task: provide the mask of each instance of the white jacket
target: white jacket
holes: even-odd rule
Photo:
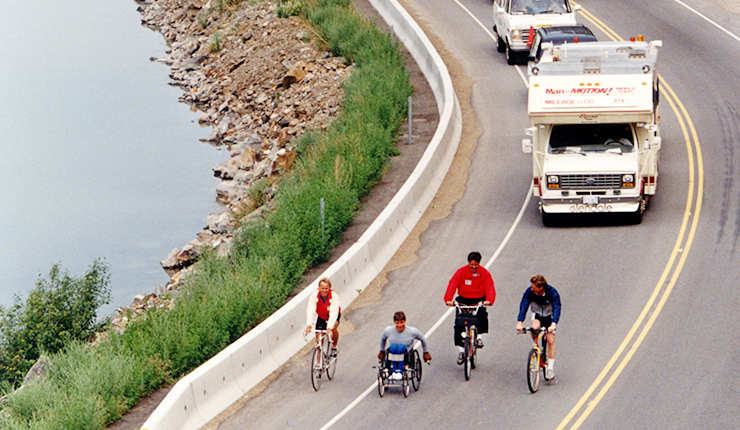
[[[329,318],[327,321],[327,328],[333,328],[335,323],[336,322],[340,311],[339,298],[337,294],[334,290],[330,290],[330,297],[328,302]],[[306,315],[307,317],[306,327],[314,327],[315,323],[317,320],[318,315],[316,311],[320,293],[318,288],[310,297],[307,307]]]

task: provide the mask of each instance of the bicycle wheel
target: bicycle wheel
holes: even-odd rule
[[[422,362],[420,358],[418,350],[414,350],[413,358],[414,364],[414,368],[415,368],[411,382],[414,389],[416,392],[419,389],[422,376]]]
[[[470,379],[471,367],[471,341],[469,337],[464,338],[464,359],[463,366],[465,379],[466,381]]]
[[[380,397],[384,397],[383,396],[385,392],[385,381],[383,375],[383,371],[384,370],[380,369],[378,375],[378,392]]]
[[[540,362],[539,353],[533,348],[529,353],[527,364],[527,380],[529,389],[532,394],[538,391],[540,380]]]
[[[318,346],[313,349],[311,368],[311,379],[312,385],[315,391],[319,390],[321,383],[323,367],[322,351]]]
[[[331,380],[334,378],[336,367],[337,361],[337,357],[335,356],[331,356],[331,352],[329,352],[325,358],[326,362],[328,363],[326,369],[326,374],[328,379]]]
[[[477,334],[477,330],[475,327],[471,327],[471,356],[470,354],[471,360],[471,369],[476,369],[477,349],[476,343],[478,338]]]

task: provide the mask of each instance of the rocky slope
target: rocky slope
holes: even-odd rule
[[[166,286],[147,296],[137,296],[130,307],[119,309],[111,323],[117,327],[123,326],[129,318],[149,306],[161,307],[171,305],[158,297],[176,289],[203,247],[212,247],[223,253],[227,253],[239,218],[261,216],[262,212],[270,209],[277,177],[288,171],[295,159],[294,139],[308,130],[325,128],[338,112],[343,96],[341,84],[352,69],[345,61],[319,49],[316,36],[306,23],[295,17],[279,20],[272,2],[251,3],[243,2],[236,6],[224,6],[225,0],[146,0],[138,2],[143,25],[161,33],[169,46],[166,57],[151,59],[171,67],[171,84],[183,88],[181,101],[200,113],[198,123],[213,130],[200,140],[227,150],[230,158],[212,170],[222,180],[216,190],[216,198],[222,209],[206,218],[206,227],[189,243],[173,251],[160,263],[172,278]]]

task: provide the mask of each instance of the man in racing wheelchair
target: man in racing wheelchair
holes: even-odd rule
[[[400,381],[403,377],[404,364],[408,362],[410,366],[416,366],[415,360],[409,357],[415,340],[419,340],[422,345],[424,362],[431,363],[431,356],[429,352],[426,339],[422,333],[417,329],[406,325],[406,317],[404,312],[400,311],[395,313],[393,317],[394,326],[387,326],[382,333],[380,343],[380,351],[377,358],[386,366],[391,374],[391,379]],[[386,341],[389,346],[386,351]]]

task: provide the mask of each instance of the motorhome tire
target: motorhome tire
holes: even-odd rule
[[[505,47],[505,53],[508,66],[509,65],[515,65],[516,63],[516,55],[511,49],[509,44],[507,43]]]
[[[497,34],[497,51],[500,53],[504,53],[506,50],[506,44],[504,40],[499,36]]]

